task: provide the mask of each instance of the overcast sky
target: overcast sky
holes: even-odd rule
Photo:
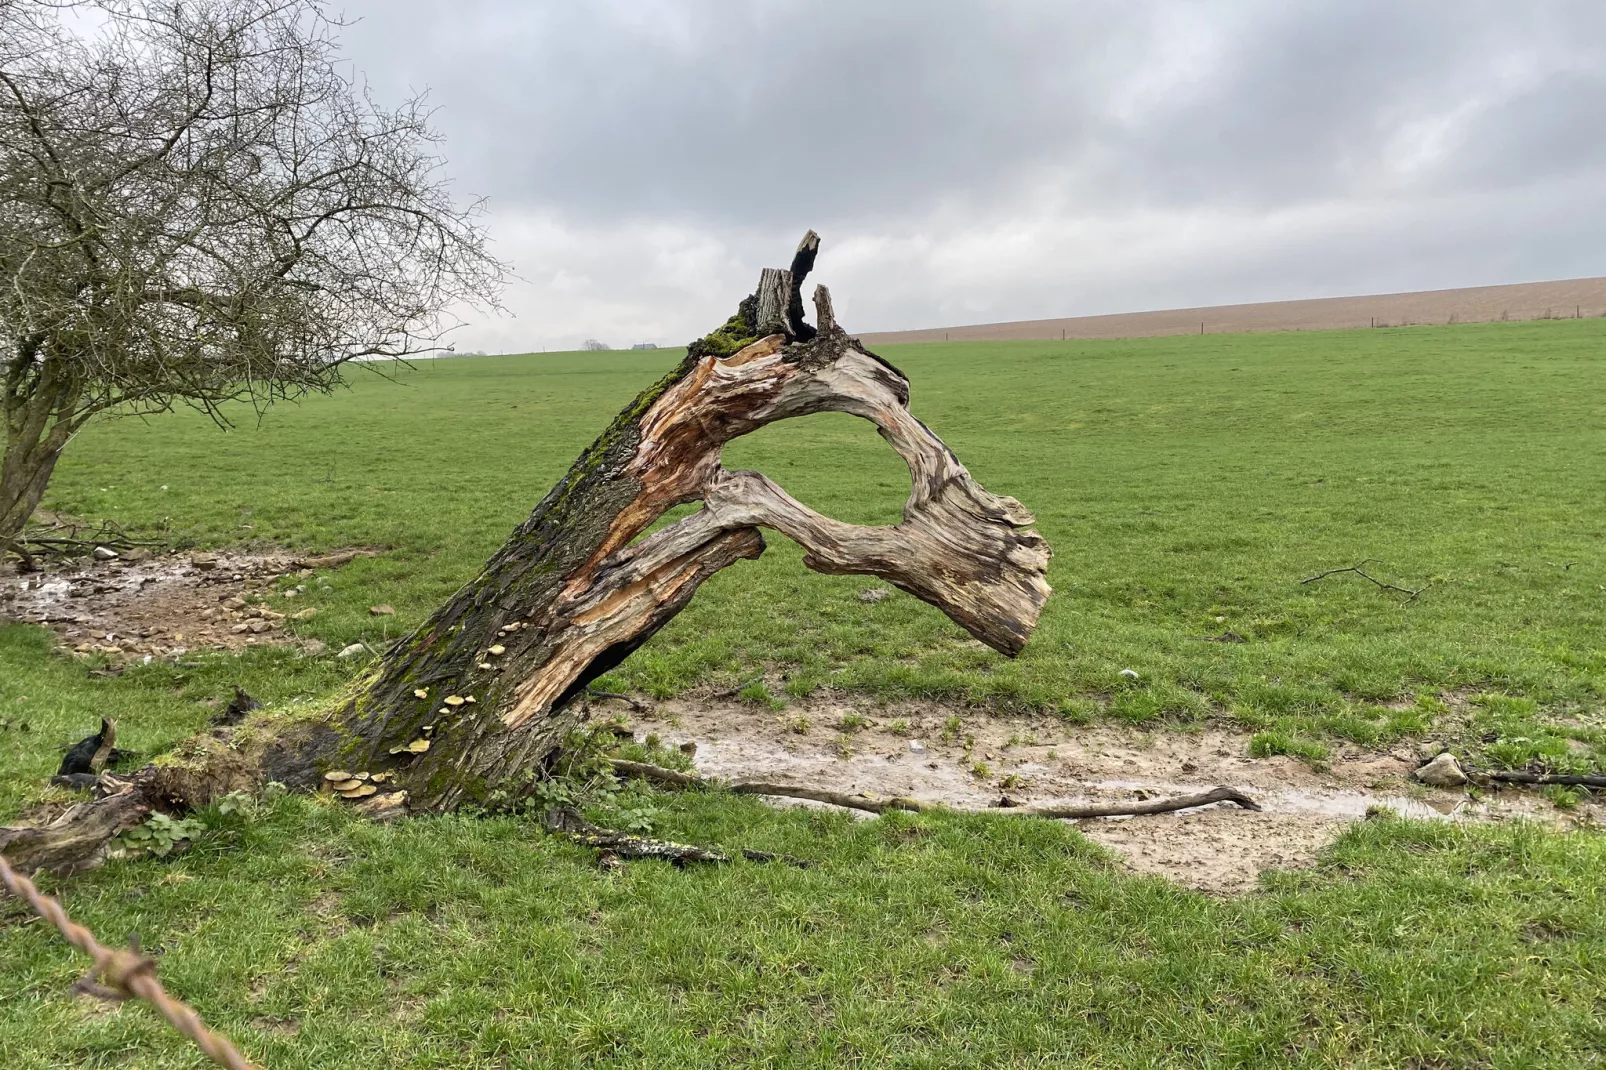
[[[841,321],[853,332],[1606,274],[1606,2],[1592,0],[651,0],[362,0],[345,4],[347,49],[381,101],[428,88],[457,190],[488,196],[495,247],[517,270],[505,300],[513,317],[481,317],[457,337],[459,350],[573,349],[584,338],[679,345],[720,323],[766,265],[783,266],[806,227],[824,236],[817,278],[831,286]]]

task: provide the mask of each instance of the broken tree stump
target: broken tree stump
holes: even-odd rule
[[[801,543],[806,566],[822,573],[875,575],[935,606],[987,646],[1013,657],[1026,644],[1050,591],[1045,576],[1051,552],[1024,506],[982,488],[943,442],[911,413],[906,377],[839,327],[825,287],[815,288],[816,327],[803,322],[801,287],[815,261],[820,239],[810,230],[787,269],[769,269],[726,324],[689,347],[683,362],[624,409],[474,578],[413,633],[389,649],[343,702],[317,715],[255,716],[230,743],[198,736],[152,778],[167,799],[192,806],[261,778],[314,789],[327,769],[384,771],[416,810],[513,800],[533,790],[583,713],[573,698],[666,625],[714,572],[764,552],[763,527]],[[846,524],[813,512],[761,473],[727,470],[720,462],[724,443],[774,422],[831,410],[869,419],[909,466],[913,486],[900,524],[880,528]],[[703,509],[651,535],[642,534],[669,509],[701,500]]]

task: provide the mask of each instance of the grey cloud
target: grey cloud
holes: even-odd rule
[[[548,327],[584,313],[688,338],[729,302],[728,287],[808,225],[821,228],[851,274],[860,254],[900,261],[904,277],[859,273],[861,329],[931,324],[948,315],[985,319],[1494,281],[1606,271],[1585,236],[1599,230],[1601,204],[1588,192],[1606,164],[1597,128],[1606,100],[1606,6],[1595,0],[1215,0],[881,0],[615,0],[611,2],[362,0],[346,9],[363,20],[345,38],[381,98],[428,86],[439,108],[452,171],[463,191],[490,195],[500,236],[529,285],[512,304]],[[945,243],[977,249],[1017,250],[980,276],[942,254]],[[1524,227],[1455,223],[1458,209],[1524,222]]]

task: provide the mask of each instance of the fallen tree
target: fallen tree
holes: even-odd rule
[[[683,362],[624,409],[474,578],[413,633],[386,651],[340,700],[318,710],[260,711],[239,726],[189,740],[132,779],[120,804],[103,798],[58,829],[0,830],[0,844],[19,868],[92,864],[96,857],[78,830],[91,821],[102,839],[119,831],[111,810],[137,821],[144,807],[190,808],[268,780],[311,791],[330,770],[354,771],[351,797],[375,796],[416,811],[517,801],[542,779],[581,718],[585,686],[623,660],[686,606],[701,583],[718,570],[764,552],[763,527],[801,543],[806,566],[821,573],[875,575],[935,606],[984,644],[1012,657],[1024,647],[1050,591],[1045,576],[1050,552],[1021,503],[982,489],[940,439],[909,412],[909,383],[897,369],[862,346],[836,323],[828,291],[815,288],[816,325],[805,323],[801,291],[820,244],[811,230],[786,270],[764,269],[758,287],[721,328],[690,346]],[[760,473],[723,468],[724,443],[774,422],[830,410],[867,418],[908,464],[913,484],[901,524],[887,527],[857,527],[816,514]],[[702,509],[651,534],[644,534],[668,509],[701,500]]]

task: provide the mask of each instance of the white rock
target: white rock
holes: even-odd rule
[[[923,741],[917,740],[911,740],[908,745],[910,753],[914,755],[924,755],[927,749]]]
[[[1121,669],[1118,675],[1131,680],[1135,680],[1139,679],[1139,673],[1131,668]]]
[[[110,561],[118,559],[119,555],[118,553],[104,546],[96,546],[91,553],[94,559],[100,561]]]
[[[1448,788],[1461,786],[1468,782],[1468,778],[1453,755],[1445,752],[1419,768],[1413,774],[1419,781],[1431,786]]]
[[[335,657],[343,659],[349,658],[363,653],[366,649],[362,643],[353,643],[341,649]]]

